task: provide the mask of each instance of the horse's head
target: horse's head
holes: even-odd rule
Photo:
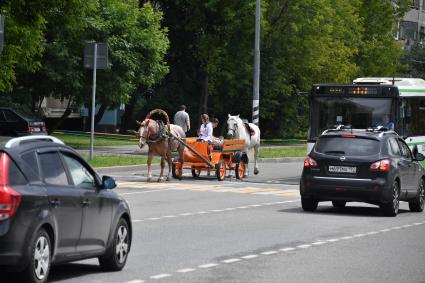
[[[231,139],[238,135],[238,124],[239,114],[235,116],[228,114],[227,127],[227,137]]]
[[[153,125],[152,125],[151,121],[154,121],[150,119],[146,119],[142,122],[136,121],[139,126],[139,128],[137,132],[137,135],[139,139],[139,147],[142,148],[146,143],[146,142],[152,134],[152,129],[151,129]]]

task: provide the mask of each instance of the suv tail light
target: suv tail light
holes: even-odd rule
[[[318,165],[317,161],[312,158],[308,156],[307,156],[305,160],[304,161],[304,167],[317,167]]]
[[[8,173],[9,175],[9,166],[10,160],[9,156],[5,153],[0,153],[0,221],[6,220],[12,218],[15,214],[20,203],[21,199],[21,195],[10,187]]]
[[[374,171],[389,171],[390,169],[390,160],[386,159],[385,159],[374,162],[370,165],[369,170]]]

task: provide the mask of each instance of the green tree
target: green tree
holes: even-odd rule
[[[43,50],[43,40],[45,25],[46,24],[45,15],[47,8],[47,2],[40,0],[5,0],[0,2],[0,13],[5,16],[5,32],[4,36],[5,42],[4,50],[0,55],[0,93],[11,92],[16,81],[16,74],[17,70],[24,70],[28,72],[34,72],[41,67],[40,60]]]
[[[399,74],[402,68],[401,59],[403,56],[402,42],[398,42],[394,39],[398,22],[409,8],[411,3],[409,0],[389,1],[377,0],[363,0],[360,9],[358,13],[362,20],[362,25],[364,30],[362,34],[360,49],[356,59],[356,62],[360,69],[358,75],[361,76],[393,76]]]

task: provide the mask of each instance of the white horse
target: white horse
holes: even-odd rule
[[[260,131],[257,125],[253,124],[254,123],[249,123],[249,127],[253,130],[253,135],[251,135],[250,131],[246,129],[245,125],[241,118],[239,118],[239,115],[233,116],[229,114],[227,122],[227,136],[231,139],[240,139],[245,140],[245,147],[244,152],[248,152],[249,149],[254,148],[255,152],[254,157],[254,175],[259,173],[257,162],[260,143]],[[249,175],[249,166],[246,166],[247,170],[246,175]]]

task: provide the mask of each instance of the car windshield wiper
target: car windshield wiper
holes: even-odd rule
[[[325,154],[342,154],[342,155],[346,153],[343,151],[326,151]]]

